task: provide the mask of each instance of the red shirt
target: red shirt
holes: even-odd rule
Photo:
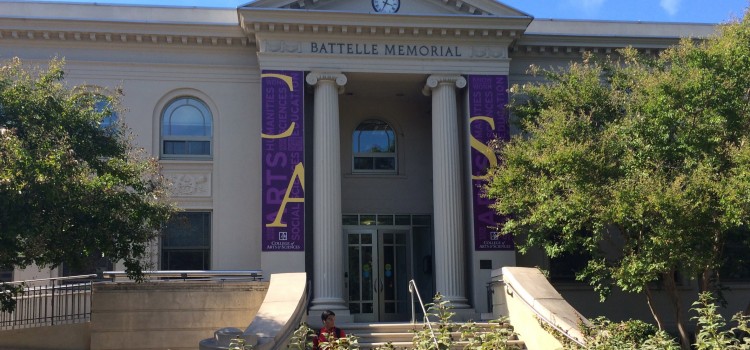
[[[336,339],[346,337],[345,333],[342,329],[335,327],[333,329],[329,329],[324,327],[319,330],[319,331],[314,339],[314,349],[319,349],[319,344],[323,342],[329,342],[331,338]]]

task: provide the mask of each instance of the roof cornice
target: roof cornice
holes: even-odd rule
[[[496,16],[497,14],[507,12],[516,13],[520,16],[532,18],[532,16],[524,12],[501,3],[495,0],[435,0],[435,2],[440,2],[456,11],[465,15],[484,16]],[[258,0],[239,7],[243,8],[290,9],[305,9],[303,10],[313,9],[320,3],[326,2],[328,0]]]
[[[142,23],[97,21],[3,19],[0,23],[0,40],[69,41],[111,43],[132,43],[190,45],[221,46],[247,46],[251,41],[238,25],[184,24]]]
[[[449,15],[413,15],[393,14],[395,15],[339,12],[328,11],[318,14],[313,12],[284,9],[240,8],[239,13],[241,26],[249,36],[265,33],[323,33],[343,35],[371,34],[402,36],[441,36],[487,38],[495,38],[502,37],[514,39],[522,34],[532,19],[528,17],[500,17]]]
[[[0,40],[29,40],[41,42],[56,41],[111,43],[129,43],[224,46],[245,46],[251,41],[239,26],[236,9],[222,9],[154,6],[113,5],[9,1],[0,1]]]

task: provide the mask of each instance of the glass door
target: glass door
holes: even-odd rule
[[[373,271],[377,266],[377,255],[376,251],[377,235],[375,230],[346,230],[345,235],[347,244],[346,255],[345,286],[348,297],[350,311],[355,322],[378,322],[376,301],[377,283],[377,271]]]
[[[409,231],[403,230],[378,230],[379,240],[379,258],[378,262],[379,278],[378,298],[379,302],[379,321],[405,321],[411,318],[411,310],[409,306],[410,296],[408,290],[408,282],[411,277],[411,267],[409,243]]]
[[[410,242],[409,230],[395,230],[353,229],[346,231],[347,253],[346,260],[345,283],[346,293],[349,299],[349,308],[355,322],[400,321],[407,321],[411,318],[409,303],[408,282],[411,277]]]

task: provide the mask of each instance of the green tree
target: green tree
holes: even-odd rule
[[[722,25],[716,35],[704,41],[685,39],[656,58],[642,57],[633,48],[620,51],[618,58],[596,59],[588,55],[582,61],[560,70],[541,70],[532,66],[532,71],[545,77],[546,83],[515,86],[511,110],[518,119],[520,133],[497,148],[502,164],[492,171],[486,190],[499,213],[508,217],[501,231],[519,236],[518,248],[523,252],[532,247],[541,247],[551,257],[574,252],[587,252],[591,257],[578,278],[589,281],[604,298],[614,284],[628,292],[644,293],[652,307],[651,289],[655,282],[663,284],[671,299],[683,347],[687,347],[689,342],[675,285],[677,272],[700,279],[701,290],[711,290],[728,232],[748,226],[750,203],[750,12],[746,12],[744,19]],[[651,307],[660,330],[662,326],[661,316]]]
[[[140,279],[148,246],[175,209],[166,201],[166,186],[155,159],[148,158],[143,150],[133,147],[125,126],[119,123],[106,127],[101,122],[116,113],[117,97],[82,87],[68,87],[64,82],[63,61],[52,60],[47,69],[25,67],[18,58],[2,65],[0,72],[0,268],[26,267],[32,265],[55,267],[63,263],[76,268],[95,256],[105,256],[114,261],[122,261],[131,277]],[[11,293],[1,293],[3,311],[12,310]]]

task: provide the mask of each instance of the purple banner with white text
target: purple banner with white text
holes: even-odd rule
[[[262,216],[262,251],[304,251],[304,126],[303,71],[269,71],[262,71]]]
[[[492,202],[482,196],[482,187],[487,181],[487,168],[498,165],[498,160],[492,148],[489,144],[493,139],[509,140],[510,136],[508,117],[506,106],[508,102],[508,80],[506,75],[468,75],[469,110],[470,114],[469,125],[471,152],[472,191],[475,250],[479,251],[494,250],[514,250],[512,235],[499,235],[499,226],[504,220],[489,207]]]

